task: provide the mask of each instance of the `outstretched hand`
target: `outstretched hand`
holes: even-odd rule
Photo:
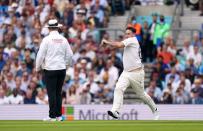
[[[102,39],[100,46],[101,47],[106,45],[107,41],[106,39]]]

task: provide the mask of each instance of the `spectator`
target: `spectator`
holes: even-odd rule
[[[33,93],[33,95],[35,98],[37,94],[37,90],[38,86],[37,83],[31,80],[28,86],[28,89],[31,89]]]
[[[26,92],[24,99],[24,104],[36,104],[35,97],[33,97],[32,92],[31,88],[30,90],[29,88]]]
[[[99,89],[96,94],[96,96],[95,94],[96,98],[100,100],[99,102],[102,103],[108,103],[112,102],[113,98],[113,89],[109,88],[107,84],[102,80],[101,79],[99,80],[100,79],[96,80],[96,81],[98,85]]]
[[[182,73],[181,71],[180,78],[177,82],[173,83],[173,85],[174,89],[172,90],[176,91],[178,88],[178,86],[179,88],[181,84],[184,84],[184,87],[183,87],[185,91],[190,92],[192,87],[191,85],[191,81],[188,79],[186,77],[183,71]]]
[[[87,23],[87,27],[86,32],[87,32],[85,37],[84,35],[82,39],[85,40],[87,37],[87,35],[91,36],[96,43],[99,43],[100,37],[100,32],[97,30],[95,30],[95,23],[94,23],[91,21]]]
[[[186,57],[189,52],[189,54],[193,53],[193,49],[191,45],[190,46],[190,42],[187,38],[186,40],[185,38],[182,50],[182,54]]]
[[[147,94],[153,99],[156,104],[160,102],[156,96],[155,95],[154,90],[150,89],[147,91]]]
[[[25,91],[26,91],[30,82],[30,80],[28,72],[23,72],[22,81],[22,88],[21,89]]]
[[[191,102],[193,104],[203,104],[203,89],[201,83],[201,79],[196,79],[194,82],[194,86],[192,90],[191,91],[191,99],[192,97]]]
[[[97,76],[95,71],[91,70],[90,72],[89,70],[88,76],[89,80],[88,78],[87,83],[91,84],[90,85],[90,90],[91,98],[92,98],[91,102],[94,102],[94,100],[96,92],[98,92],[99,88],[95,81],[95,78],[99,77]]]
[[[114,66],[118,69],[119,73],[119,76],[121,74],[123,70],[122,59],[120,56],[121,56],[121,53],[120,52],[116,52],[116,50],[112,49],[110,53],[111,53],[109,57],[110,57],[110,58],[114,64]]]
[[[86,56],[91,59],[92,62],[95,62],[96,58],[95,48],[93,44],[91,42],[87,42],[89,43],[86,43],[86,48],[88,49],[86,53]],[[91,36],[90,35],[90,37],[91,37]],[[91,62],[90,61],[90,63],[91,63]]]
[[[11,66],[10,72],[15,76],[16,76],[17,72],[20,67],[19,61],[18,57],[17,60],[15,57],[12,61],[10,66]]]
[[[16,50],[13,45],[13,44],[9,42],[10,43],[6,44],[6,48],[4,48],[4,53],[5,53],[9,56],[11,56],[12,53],[16,52]]]
[[[85,87],[80,94],[80,104],[90,104],[92,99],[91,97],[90,90],[90,85],[88,82]]]
[[[142,37],[141,48],[143,60],[144,62],[148,61],[146,62],[150,61],[151,63],[153,59],[153,55],[151,51],[148,51],[152,49],[152,45],[151,44],[153,43],[150,43],[150,32],[147,21],[145,21],[142,29]]]
[[[6,62],[3,58],[3,51],[1,47],[0,52],[0,72],[1,72],[3,68],[6,63]]]
[[[37,90],[36,103],[39,104],[48,104],[48,96],[49,95],[45,94],[46,93],[45,90],[45,89],[38,88]]]
[[[95,5],[94,3],[91,7],[91,11],[94,12],[96,17],[99,18],[99,23],[100,21],[101,25],[103,25],[104,17],[104,9],[100,4],[100,0],[95,0]]]
[[[173,82],[169,80],[172,78],[173,78],[175,83],[176,82],[181,78],[179,78],[179,74],[177,72],[175,67],[172,67],[171,71],[172,72],[166,75],[166,79],[165,80],[166,84],[169,83],[173,84],[171,83]]]
[[[82,78],[80,74],[81,73],[75,70],[74,73],[74,77],[69,80],[68,83],[69,87],[73,85],[75,84],[73,83],[79,83],[77,84],[81,85],[85,83],[85,81],[83,78],[85,77]]]
[[[25,95],[25,91],[23,90],[22,89],[21,81],[21,77],[16,77],[15,80],[15,88],[13,88],[17,90],[19,95],[24,96]]]
[[[85,0],[80,0],[80,4],[77,5],[74,9],[74,19],[76,20],[81,19],[85,19],[86,17],[87,15],[88,17],[89,10],[86,5],[85,2]]]
[[[16,76],[18,76],[22,77],[23,73],[23,72],[27,72],[30,73],[31,71],[27,66],[25,61],[21,61],[20,63],[21,63],[20,67],[17,72]]]
[[[95,100],[96,104],[103,104],[107,101],[105,95],[106,95],[105,92],[105,85],[103,81],[101,80],[97,82],[98,84],[99,89],[95,94]]]
[[[173,40],[172,39],[168,46],[167,51],[170,52],[174,57],[176,55],[177,51],[176,45],[175,44]]]
[[[161,99],[161,103],[164,104],[172,104],[173,100],[171,93],[169,91],[165,90],[163,93],[163,97]]]
[[[96,10],[92,10],[90,13],[90,15],[87,20],[87,22],[93,23],[94,24],[96,28],[101,27],[102,27],[102,22],[101,24],[98,16],[96,16],[97,11]]]
[[[15,83],[13,75],[11,72],[8,72],[6,75],[6,80],[5,78],[6,84],[8,87],[9,88],[12,90],[15,88]]]
[[[0,87],[0,105],[5,104],[7,103],[6,99],[6,95],[4,90]]]
[[[156,61],[152,64],[154,65],[153,68],[153,72],[157,72],[159,75],[160,76],[159,79],[164,80],[165,80],[165,76],[170,70],[169,69],[169,65],[165,64],[163,61],[163,57],[161,56],[157,56]]]
[[[165,17],[162,15],[160,15],[160,23],[158,24],[157,25],[155,29],[155,33],[154,36],[153,41],[156,45],[158,48],[163,42],[163,38],[164,38],[168,35],[168,31],[170,27],[170,25],[165,22]]]
[[[73,8],[71,4],[69,4],[66,9],[63,13],[63,15],[61,19],[63,22],[61,23],[65,23],[63,24],[69,27],[72,27],[74,19],[74,15]]]
[[[11,93],[12,95],[12,90],[7,86],[6,82],[2,79],[1,83],[0,81],[1,86],[4,91],[6,97],[10,95]]]
[[[153,40],[155,31],[157,24],[158,24],[157,19],[158,14],[157,13],[153,13],[152,16],[152,22],[149,26],[150,32],[150,38],[151,42],[155,45],[157,43],[153,43]]]
[[[190,80],[192,84],[194,81],[195,75],[193,70],[190,68],[186,68],[185,70],[185,74],[186,78]]]
[[[28,50],[26,50],[24,54],[24,58],[26,65],[29,71],[30,70],[31,71],[32,70],[34,66],[32,65],[34,65],[34,61],[31,57],[31,52],[28,48]]]
[[[66,99],[66,103],[68,104],[75,105],[73,104],[78,104],[79,102],[78,97],[76,93],[77,88],[76,85],[73,85],[68,89],[66,95],[67,93]]]
[[[136,17],[134,15],[131,19],[130,24],[128,24],[128,27],[133,27],[136,31],[135,35],[139,42],[141,43],[141,39],[142,41],[141,36],[142,32],[142,28],[141,24],[140,24],[136,21]]]
[[[184,91],[184,84],[182,85],[180,85],[180,88],[179,86],[175,93],[175,95],[173,101],[174,104],[187,104],[189,100],[188,94]]]
[[[149,94],[152,93],[154,94],[152,95],[155,99],[156,97],[157,102],[161,100],[162,93],[160,89],[160,87],[157,87],[156,82],[157,81],[151,81],[149,87],[146,88],[146,92],[148,93],[149,91]]]
[[[104,82],[107,82],[108,87],[111,89],[113,89],[118,78],[118,70],[113,64],[112,60],[110,59],[108,59],[106,64],[105,68],[102,69],[100,73],[100,78],[103,79]],[[105,77],[108,77],[106,80]]]
[[[198,73],[201,75],[203,75],[203,61],[202,63],[199,67],[199,69]]]
[[[123,15],[124,15],[125,11],[125,1],[121,0],[116,0],[118,1],[112,0],[114,1],[111,1],[112,15],[120,15],[118,14]]]
[[[193,38],[193,40],[191,44],[192,46],[196,46],[200,47],[201,46],[200,37],[199,39],[199,34],[198,33],[194,33]]]
[[[166,44],[165,46],[164,44],[160,52],[158,52],[158,56],[159,56],[163,57],[163,61],[165,64],[169,64],[169,62],[173,59],[173,55],[169,52],[168,52]]]
[[[11,95],[9,96],[8,96],[7,100],[6,100],[8,104],[23,104],[23,98],[20,94],[19,96],[17,89],[14,89]]]
[[[91,5],[96,5],[94,4],[99,3],[100,6],[104,9],[108,7],[108,3],[107,0],[92,0]]]
[[[26,46],[27,45],[31,43],[31,41],[30,37],[28,37],[25,30],[24,30],[22,31],[21,32],[21,36],[17,38],[16,42],[15,43],[16,47],[17,47],[21,49],[25,48]]]
[[[195,66],[199,66],[201,64],[202,60],[202,56],[200,52],[199,51],[199,46],[195,45],[194,48],[194,52],[192,53],[187,54],[187,60],[192,59],[194,60],[194,64]]]

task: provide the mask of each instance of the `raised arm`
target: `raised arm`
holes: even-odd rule
[[[115,48],[124,48],[125,47],[124,43],[120,42],[113,41],[109,41],[105,39],[103,39],[101,43],[101,46],[108,45],[109,45]]]

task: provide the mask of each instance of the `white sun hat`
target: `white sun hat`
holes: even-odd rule
[[[189,3],[196,4],[200,1],[198,0],[188,0],[191,2]]]
[[[17,8],[18,6],[18,4],[14,2],[15,3],[12,3],[11,7],[13,8]]]
[[[56,19],[53,19],[49,20],[47,25],[44,26],[46,27],[62,27],[62,24],[59,24],[57,20]]]

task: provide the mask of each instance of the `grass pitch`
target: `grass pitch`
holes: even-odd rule
[[[0,131],[203,131],[203,121],[125,121],[117,120],[119,121],[114,121],[110,120],[112,121],[73,121],[53,122],[33,121],[0,121]]]

